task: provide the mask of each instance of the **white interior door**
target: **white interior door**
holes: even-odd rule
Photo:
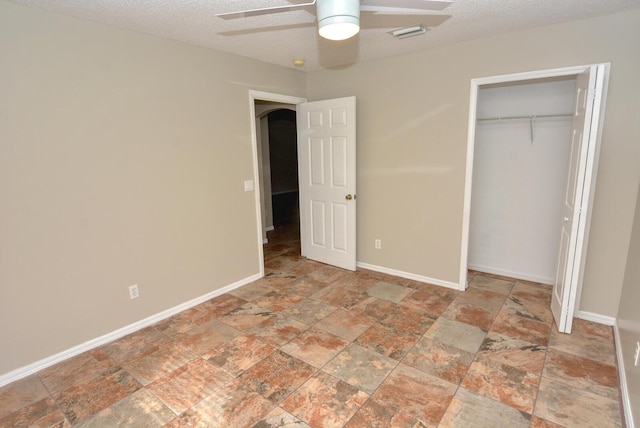
[[[580,270],[584,251],[585,235],[588,202],[594,169],[595,150],[603,86],[604,66],[594,66],[577,76],[576,92],[570,151],[570,161],[563,210],[563,219],[557,269],[551,305],[552,311],[559,331],[567,333],[571,331]]]
[[[299,179],[301,242],[303,256],[318,261],[350,270],[356,270],[356,142],[355,97],[342,98],[298,104],[297,109]]]

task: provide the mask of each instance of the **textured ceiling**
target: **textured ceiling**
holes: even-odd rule
[[[288,67],[294,67],[292,59],[298,57],[305,59],[304,71],[350,64],[374,59],[512,31],[640,8],[639,0],[456,0],[444,11],[420,17],[399,16],[391,28],[363,29],[355,38],[340,42],[327,41],[318,36],[313,8],[233,20],[222,20],[215,14],[252,8],[302,3],[307,0],[60,0],[11,0],[15,2],[159,36],[182,41],[244,56]],[[387,34],[389,30],[418,23],[434,27],[424,35],[399,40]],[[373,26],[380,23],[375,16],[366,16],[366,22]],[[396,0],[388,0],[392,6]]]

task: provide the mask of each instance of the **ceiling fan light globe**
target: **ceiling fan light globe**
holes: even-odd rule
[[[323,38],[336,41],[345,40],[350,38],[356,35],[360,30],[358,22],[341,22],[329,23],[331,22],[319,25],[319,33]]]
[[[359,32],[360,4],[360,0],[317,0],[317,10],[318,30],[321,37],[331,40],[344,40],[354,36]]]

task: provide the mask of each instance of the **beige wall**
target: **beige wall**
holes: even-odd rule
[[[0,344],[0,375],[100,336],[259,272],[258,247],[254,194],[243,190],[243,181],[253,176],[248,89],[305,96],[305,73],[196,47],[83,21],[0,1]],[[130,302],[127,286],[138,283],[141,297]]]
[[[333,71],[326,70],[308,73],[308,95],[311,100],[352,95],[358,99],[358,261],[457,283],[460,261],[462,216],[470,82],[473,78],[610,61],[612,65],[604,131],[583,289],[579,309],[613,317],[618,308],[640,171],[640,130],[638,126],[640,83],[640,11],[528,30],[366,63]],[[375,250],[372,245],[375,238],[383,239],[383,250]]]
[[[640,367],[634,367],[633,358],[637,342],[640,342],[640,222],[640,188],[639,188],[632,233],[627,262],[618,315],[618,321],[620,337],[620,346],[623,359],[630,403],[631,408],[635,411],[634,418],[636,426],[640,426]]]

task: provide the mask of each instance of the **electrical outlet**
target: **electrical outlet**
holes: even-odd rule
[[[137,283],[133,285],[129,286],[129,292],[130,298],[131,300],[135,299],[139,297],[139,292]]]
[[[379,239],[375,239],[374,244],[375,249],[381,249],[381,240]]]
[[[636,348],[634,358],[634,366],[638,366],[640,357],[640,342],[637,342],[636,344]]]

